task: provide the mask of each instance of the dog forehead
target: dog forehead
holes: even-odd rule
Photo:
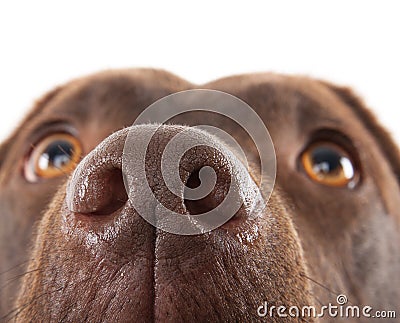
[[[291,77],[268,73],[244,75],[225,78],[204,85],[196,86],[174,75],[164,71],[144,69],[134,70],[110,71],[99,73],[67,83],[36,117],[48,120],[55,118],[75,119],[82,123],[88,120],[92,122],[97,119],[108,120],[111,124],[114,119],[132,121],[142,110],[159,99],[172,93],[193,88],[207,88],[224,91],[239,97],[251,106],[270,127],[275,124],[268,124],[268,120],[275,121],[283,116],[285,120],[281,120],[288,124],[299,124],[303,126],[312,123],[330,120],[335,123],[340,123],[344,120],[356,119],[355,115],[335,94],[322,84],[314,80],[304,77]]]
[[[355,136],[359,133],[366,130],[358,116],[354,113],[353,109],[325,84],[317,80],[301,76],[289,76],[270,73],[260,73],[228,77],[206,84],[205,87],[224,91],[239,97],[251,106],[260,116],[266,124],[272,135],[289,134],[295,136],[308,135],[318,128],[333,128],[345,133],[354,132]]]
[[[80,121],[91,120],[108,117],[111,122],[113,117],[123,119],[127,116],[132,115],[132,110],[137,113],[155,101],[169,94],[189,88],[192,86],[189,82],[171,73],[162,70],[146,69],[129,69],[127,70],[115,70],[102,72],[87,76],[70,82],[65,85],[60,92],[47,106],[42,112],[43,115],[54,115],[60,117],[77,117]]]

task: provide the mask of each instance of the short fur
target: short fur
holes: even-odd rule
[[[369,305],[378,310],[400,310],[400,182],[400,158],[398,149],[387,132],[349,89],[305,77],[276,75],[267,73],[233,76],[196,86],[167,72],[148,69],[135,69],[104,72],[75,80],[54,90],[40,100],[18,128],[0,148],[0,193],[1,212],[0,243],[1,320],[30,321],[158,321],[258,321],[257,308],[266,301],[273,305],[298,306],[334,303],[338,294],[345,294],[351,304]],[[66,205],[66,187],[69,175],[32,184],[26,181],[22,171],[26,157],[37,140],[62,126],[72,127],[81,141],[88,165],[93,165],[111,151],[119,157],[126,133],[125,127],[130,126],[141,111],[165,95],[192,88],[206,88],[224,91],[239,97],[253,107],[267,125],[276,149],[278,168],[276,187],[264,213],[255,220],[247,220],[245,211],[226,225],[207,234],[191,237],[173,235],[154,229],[131,208],[127,207],[113,215],[121,219],[119,224],[106,224],[119,227],[114,239],[101,238],[104,223],[96,224],[85,218],[78,220]],[[344,140],[347,148],[356,156],[361,175],[358,185],[353,189],[328,187],[313,182],[299,165],[299,158],[305,147],[321,133],[333,134],[328,140]],[[213,118],[212,124],[232,133],[256,165],[257,157],[254,149],[237,125],[221,118]],[[158,151],[166,144],[162,140],[178,129],[170,126],[149,153],[151,164],[159,163]],[[177,205],[165,198],[166,188],[159,188],[160,198],[172,207]],[[182,117],[173,123],[191,125],[195,121]],[[93,243],[87,238],[92,229],[100,238]],[[205,113],[197,113],[197,120],[210,120]],[[153,169],[151,175],[157,179],[159,169]],[[82,174],[86,174],[86,166],[81,163]],[[289,321],[274,317],[270,321]],[[104,184],[97,185],[105,191]]]

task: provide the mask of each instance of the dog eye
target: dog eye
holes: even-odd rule
[[[329,142],[318,142],[310,145],[301,155],[301,163],[307,175],[315,182],[329,186],[338,187],[346,187],[353,188],[357,182],[358,176],[358,172],[355,166],[355,163],[350,154],[344,149],[335,143]]]
[[[43,139],[34,146],[25,164],[25,176],[28,181],[35,182],[42,178],[53,178],[67,174],[73,170],[81,158],[82,150],[81,144],[76,138],[69,134],[63,133],[56,134],[53,134]]]

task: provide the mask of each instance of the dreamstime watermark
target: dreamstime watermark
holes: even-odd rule
[[[318,308],[315,306],[304,306],[300,307],[296,306],[280,306],[272,305],[266,302],[258,307],[257,311],[258,317],[299,318],[320,318],[324,317],[339,318],[360,318],[383,319],[389,318],[392,319],[397,317],[396,311],[392,310],[376,310],[371,306],[368,305],[364,306],[353,305],[349,304],[347,296],[343,294],[339,294],[336,299],[336,304],[329,303]]]
[[[127,136],[122,157],[122,170],[125,187],[128,193],[129,201],[135,209],[147,222],[166,232],[183,235],[193,235],[205,233],[222,225],[232,218],[245,203],[249,218],[257,217],[265,207],[274,187],[276,172],[276,158],[273,143],[264,122],[251,107],[237,97],[220,91],[202,89],[185,91],[172,94],[157,101],[144,110],[135,121]],[[193,170],[199,172],[200,186],[195,188],[189,188],[181,179],[181,162],[187,152],[202,146],[202,151],[212,151],[223,156],[225,173],[230,175],[229,184],[229,190],[225,192],[223,200],[214,209],[193,215],[169,209],[154,192],[161,184],[150,184],[146,171],[146,155],[153,138],[157,135],[157,131],[170,131],[165,125],[174,117],[199,111],[227,118],[245,131],[257,150],[260,169],[260,177],[255,185],[248,172],[248,160],[245,153],[247,149],[243,149],[229,130],[237,132],[237,130],[225,129],[206,124],[207,120],[202,118],[203,123],[178,129],[163,149],[161,159],[162,180],[172,195],[181,200],[199,200],[211,193],[217,183],[217,172],[222,170],[217,163],[214,168],[206,165],[197,165],[201,168]],[[197,154],[193,159],[202,158]],[[213,161],[214,153],[210,153]],[[135,198],[139,194],[141,198]]]

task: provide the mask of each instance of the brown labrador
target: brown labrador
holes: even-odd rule
[[[167,72],[147,69],[105,72],[78,79],[57,88],[40,100],[17,129],[0,147],[0,195],[1,211],[0,242],[1,321],[34,322],[100,322],[155,321],[159,322],[202,321],[240,322],[334,321],[343,316],[326,313],[323,317],[301,313],[295,318],[295,307],[340,305],[337,295],[347,296],[347,305],[373,308],[365,312],[373,317],[383,310],[399,311],[400,307],[400,158],[398,149],[390,137],[356,96],[348,89],[304,77],[258,74],[228,77],[200,86],[233,94],[250,105],[264,121],[271,135],[276,150],[277,172],[275,188],[266,207],[258,217],[250,218],[244,207],[224,226],[203,234],[189,236],[172,234],[155,228],[143,219],[128,202],[121,174],[121,155],[129,127],[141,111],[165,95],[197,87]],[[239,144],[254,161],[250,165],[258,165],[254,148],[236,124],[219,117],[209,118],[206,112],[198,112],[162,128],[153,139],[146,155],[147,170],[152,189],[167,207],[195,213],[219,204],[224,191],[213,190],[206,198],[192,204],[181,198],[171,196],[159,176],[160,154],[169,139],[185,128],[173,124],[193,125],[197,120],[230,130]],[[224,170],[224,152],[217,156],[190,150],[182,180],[189,185],[191,176],[204,164]],[[77,180],[69,180],[70,174],[77,164],[80,173]],[[79,200],[81,181],[86,181],[87,194]],[[144,196],[136,195],[137,203],[148,203]],[[257,166],[252,166],[248,170],[256,179]],[[228,169],[222,177],[236,170]]]

